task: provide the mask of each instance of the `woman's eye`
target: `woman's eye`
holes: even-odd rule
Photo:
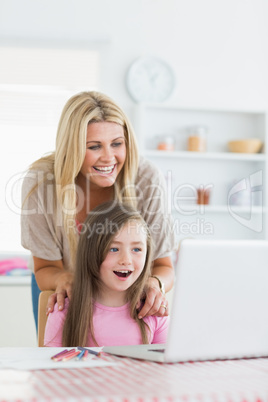
[[[118,248],[114,247],[113,247],[109,250],[112,252],[117,252],[118,250]]]
[[[100,145],[95,145],[94,146],[90,146],[86,149],[94,150],[96,150],[100,149]]]
[[[118,147],[122,145],[122,142],[114,142],[116,143],[112,143],[113,148],[114,147]]]

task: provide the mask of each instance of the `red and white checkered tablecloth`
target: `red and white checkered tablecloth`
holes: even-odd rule
[[[98,402],[148,402],[168,401],[195,402],[268,402],[268,359],[256,359],[225,361],[172,364],[165,364],[108,356],[103,356],[105,360],[118,363],[113,366],[89,368],[27,371],[3,370],[0,374],[0,401],[17,402],[77,402],[91,401]]]

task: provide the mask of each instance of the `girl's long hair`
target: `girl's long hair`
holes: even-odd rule
[[[121,202],[127,202],[135,208],[136,206],[136,197],[134,184],[138,168],[138,153],[136,141],[133,129],[126,115],[116,103],[107,96],[98,92],[92,91],[90,92],[83,92],[76,95],[69,99],[63,109],[57,130],[56,147],[55,152],[38,160],[32,164],[30,168],[34,170],[44,170],[48,166],[55,179],[55,193],[56,197],[55,210],[62,215],[64,229],[69,243],[72,265],[74,265],[77,247],[78,237],[75,222],[77,203],[77,198],[75,180],[81,169],[86,153],[86,143],[87,129],[89,124],[95,122],[112,122],[123,126],[126,145],[126,158],[123,167],[118,176],[114,188],[115,199]],[[33,188],[28,196],[33,192]],[[62,221],[59,217],[58,222]]]
[[[141,226],[140,230],[145,230],[147,241],[147,250],[145,264],[144,268],[137,280],[133,283],[127,291],[127,298],[130,308],[130,316],[136,321],[140,328],[143,343],[148,343],[148,326],[142,319],[138,319],[138,312],[136,308],[137,303],[144,297],[146,284],[151,272],[152,258],[152,241],[148,227],[141,216],[131,206],[114,201],[110,201],[103,204],[95,208],[88,216],[82,228],[77,251],[76,267],[72,291],[72,295],[69,306],[63,330],[62,342],[63,346],[86,346],[88,342],[88,336],[98,346],[94,333],[93,322],[93,318],[94,300],[100,291],[102,284],[100,280],[100,266],[104,260],[108,252],[109,247],[114,237],[118,232],[127,222],[132,221],[138,222]]]

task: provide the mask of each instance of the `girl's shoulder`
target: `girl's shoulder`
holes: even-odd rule
[[[151,343],[155,344],[159,344],[166,343],[167,339],[169,323],[170,321],[170,317],[168,316],[161,317],[153,316],[149,316],[144,318],[144,320],[149,327],[150,328],[151,338]]]
[[[168,326],[170,320],[170,316],[164,316],[160,317],[156,316],[148,316],[144,318],[144,320],[151,328],[152,326],[156,329],[163,328]]]
[[[56,314],[62,314],[66,315],[68,310],[69,305],[69,301],[68,297],[66,297],[64,303],[64,308],[61,310],[59,310],[59,307],[57,301],[55,305],[54,304],[54,309],[52,315],[55,311]]]
[[[65,297],[65,304],[63,310],[59,310],[58,308],[58,304],[57,303],[55,304],[53,312],[51,312],[48,316],[46,325],[45,329],[44,344],[46,346],[54,347],[58,347],[62,346],[62,332],[67,313],[69,304],[69,299]]]

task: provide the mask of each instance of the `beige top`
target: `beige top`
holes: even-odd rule
[[[66,270],[71,270],[69,247],[66,235],[62,224],[61,215],[56,213],[55,190],[53,175],[44,168],[44,171],[29,171],[24,180],[22,188],[22,197],[23,207],[21,219],[21,238],[22,246],[31,251],[32,255],[42,259],[51,260],[62,260]],[[167,214],[165,181],[161,172],[152,164],[141,157],[135,184],[136,188],[137,202],[137,208],[150,228],[151,233],[154,243],[154,252],[153,259],[169,256],[176,247],[172,217]],[[37,183],[40,183],[27,199],[29,193]]]

